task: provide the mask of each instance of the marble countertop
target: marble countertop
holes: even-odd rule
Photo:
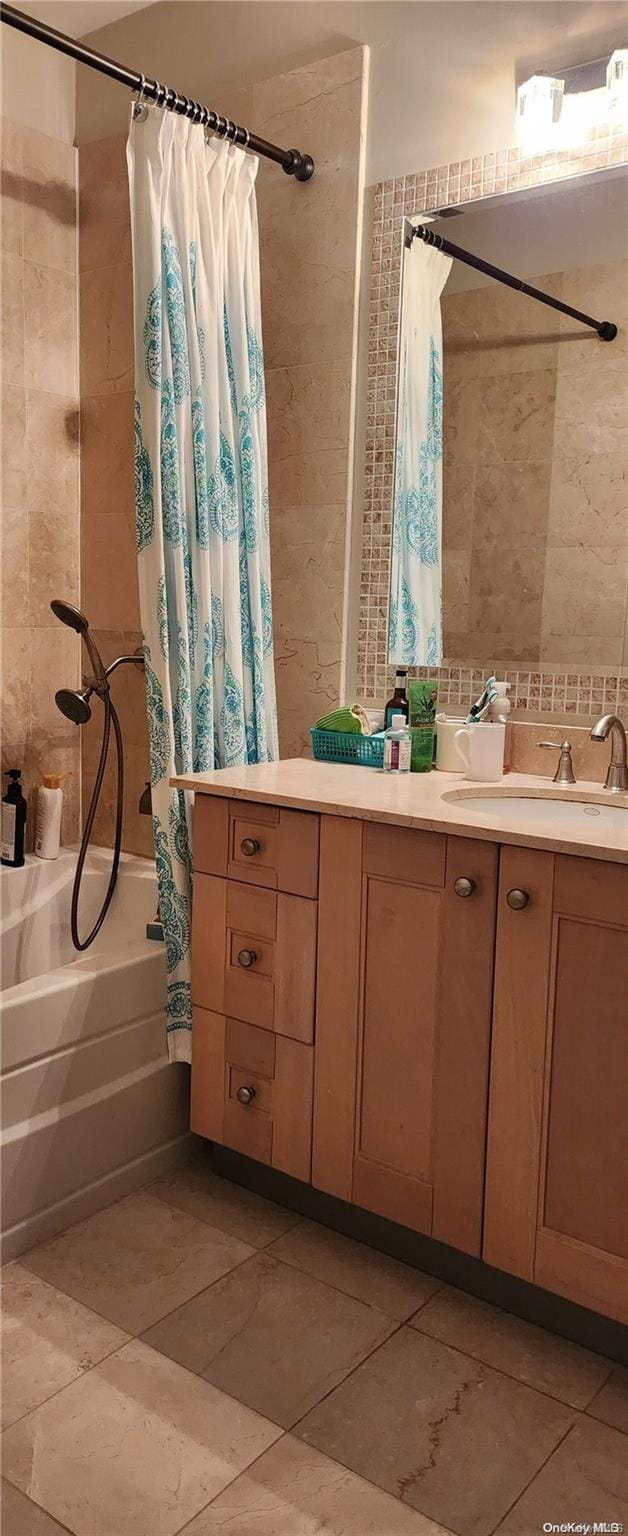
[[[295,759],[173,777],[171,785],[201,794],[217,795],[452,834],[575,854],[628,864],[628,816],[597,817],[594,808],[628,807],[628,794],[611,795],[598,784],[586,782],[565,789],[553,784],[550,778],[511,773],[495,784],[472,784],[460,775],[435,772],[424,774],[389,775],[375,769]],[[565,823],[552,813],[552,803],[542,798],[549,791],[557,800],[586,800],[589,808],[576,821]],[[472,798],[447,798],[454,790],[487,795],[503,793],[504,805],[489,813],[472,811]],[[509,800],[520,795],[539,800],[538,820],[528,805],[524,816]]]

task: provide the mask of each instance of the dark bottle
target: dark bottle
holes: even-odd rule
[[[407,698],[406,689],[407,670],[403,668],[397,668],[395,676],[395,689],[391,699],[385,704],[384,721],[384,728],[387,729],[391,726],[393,715],[402,714],[407,724],[409,717],[409,703]]]
[[[26,800],[22,792],[20,768],[6,771],[10,781],[7,792],[2,798],[1,809],[1,864],[16,867],[24,865],[24,853],[25,831],[27,809]]]

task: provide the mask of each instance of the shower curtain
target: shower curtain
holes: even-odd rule
[[[192,881],[190,795],[168,788],[171,775],[272,759],[278,755],[271,604],[264,369],[261,341],[258,234],[255,196],[256,158],[222,142],[205,140],[203,129],[168,112],[144,106],[132,119],[127,151],[133,240],[135,331],[135,498],[140,601],[143,631],[154,836],[160,909],[166,947],[168,1048],[171,1060],[191,1059],[190,941]]]
[[[415,238],[405,252],[399,354],[397,433],[389,619],[389,662],[411,665],[437,665],[442,657],[442,604],[441,587],[443,406],[441,295],[452,264],[451,259]]]

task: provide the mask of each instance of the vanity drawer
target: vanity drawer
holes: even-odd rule
[[[201,1007],[242,1020],[261,1029],[307,1043],[313,1042],[314,1028],[317,904],[308,899],[199,873],[195,876],[192,960],[194,1002]]]
[[[313,1075],[314,1048],[195,1006],[192,1032],[191,1130],[203,1136],[305,1181],[311,1178]]]
[[[226,799],[199,794],[195,798],[194,821],[194,868],[209,875],[225,876],[241,882],[316,899],[318,883],[319,817],[314,813],[296,811],[254,803],[243,799]]]

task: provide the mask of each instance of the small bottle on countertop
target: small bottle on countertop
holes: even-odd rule
[[[62,778],[68,777],[64,774],[44,774],[42,784],[38,790],[36,823],[35,852],[39,858],[51,860],[58,856],[60,848],[60,836],[63,796],[60,786]]]
[[[391,724],[385,733],[383,768],[385,772],[410,772],[411,762],[411,740],[410,731],[405,718],[402,714],[398,713],[393,716]]]
[[[1,803],[1,863],[6,866],[17,867],[23,866],[25,861],[24,854],[25,831],[27,808],[21,785],[21,768],[6,770],[10,783]]]
[[[406,691],[407,669],[403,668],[397,668],[395,676],[395,687],[393,695],[385,705],[384,714],[384,726],[386,730],[391,726],[394,715],[401,714],[407,724],[409,717],[409,704]]]

